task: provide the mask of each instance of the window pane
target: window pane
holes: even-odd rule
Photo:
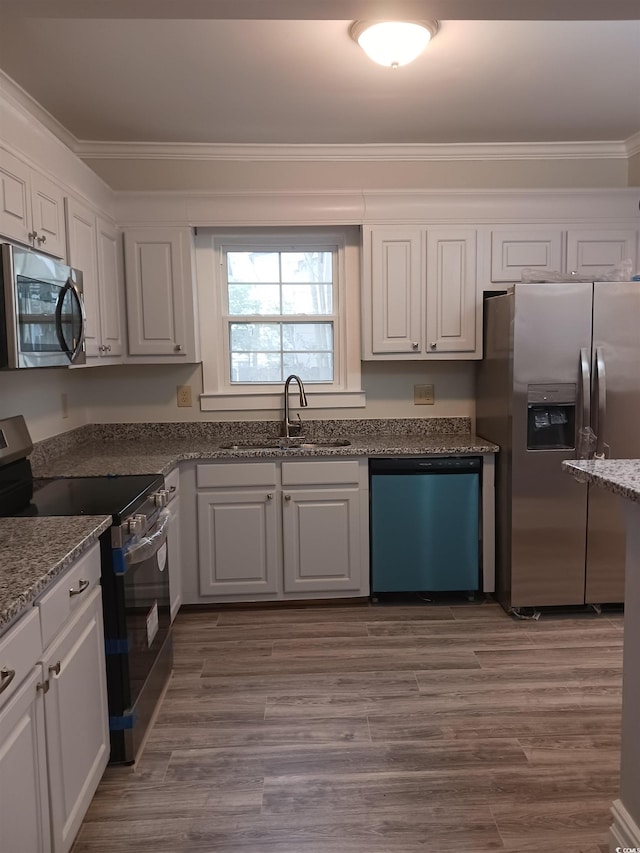
[[[228,285],[229,313],[236,315],[247,315],[280,314],[280,289],[278,284],[260,284],[241,283]]]
[[[279,253],[275,252],[270,253],[260,252],[227,252],[227,274],[229,282],[279,282],[280,278],[279,267]]]
[[[333,277],[332,252],[282,252],[282,282],[319,282],[332,283]]]
[[[283,354],[283,366],[285,376],[294,373],[300,376],[303,382],[308,382],[333,381],[333,355],[330,353],[297,353],[287,352]]]
[[[281,347],[281,328],[279,323],[230,323],[230,348],[232,352],[271,351],[279,351]]]
[[[282,325],[283,351],[302,351],[307,350],[332,352],[332,323],[286,323]]]
[[[332,314],[332,284],[284,284],[282,288],[282,314]]]
[[[280,353],[256,353],[231,353],[231,382],[280,382],[284,381],[282,370]]]

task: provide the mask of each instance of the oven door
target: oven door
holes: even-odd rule
[[[2,366],[13,368],[60,366],[85,363],[85,313],[83,299],[82,273],[48,256],[6,244],[2,244],[2,273],[5,314]]]
[[[111,555],[111,571],[103,574],[103,600],[111,740],[111,762],[128,763],[134,761],[171,670],[172,662],[167,535],[170,514],[163,509],[149,533],[119,551],[115,548]]]

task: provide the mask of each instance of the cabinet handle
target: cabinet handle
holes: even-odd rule
[[[36,237],[36,241],[41,245],[46,243],[47,237],[46,239],[46,235],[42,235],[44,236]]]
[[[176,344],[174,348],[175,351],[177,352],[181,352],[182,350],[182,345],[178,344]]]
[[[169,492],[172,493],[176,492],[177,489],[175,485],[173,485],[169,488]]]
[[[37,691],[42,691],[43,694],[45,694],[49,691],[50,687],[49,680],[46,680],[46,681],[38,683],[36,686]]]
[[[15,677],[16,673],[15,669],[2,668],[0,671],[0,695],[9,686]]]
[[[48,670],[51,675],[59,675],[61,670],[61,661],[57,661],[54,665],[48,667]]]
[[[430,343],[430,347],[433,351],[434,350],[437,348],[437,342],[432,342]]]
[[[412,343],[412,347],[415,351],[416,350],[419,348],[419,342],[415,341],[413,342]]]
[[[289,494],[285,494],[284,498],[286,502],[287,501],[291,501],[291,497],[293,497]]]
[[[271,501],[273,498],[273,493],[267,493],[266,497],[267,501]]]
[[[38,235],[38,232],[34,230],[27,233],[28,241],[33,242],[37,239]]]
[[[88,580],[80,579],[79,582],[78,589],[74,590],[73,588],[69,589],[69,596],[71,597],[82,594],[89,586],[90,582]]]

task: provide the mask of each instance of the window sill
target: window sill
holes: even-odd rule
[[[283,389],[271,389],[267,391],[248,391],[244,389],[239,391],[218,393],[204,392],[200,397],[200,405],[201,411],[280,411],[283,405]],[[310,409],[361,408],[366,405],[366,398],[364,390],[340,390],[320,391],[310,390],[307,386],[306,393]],[[295,388],[290,391],[292,408],[297,409]]]

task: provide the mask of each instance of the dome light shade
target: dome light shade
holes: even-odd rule
[[[395,68],[409,63],[417,58],[437,31],[438,27],[437,21],[410,22],[380,21],[376,22],[358,21],[351,25],[350,35],[373,61],[384,66]]]

